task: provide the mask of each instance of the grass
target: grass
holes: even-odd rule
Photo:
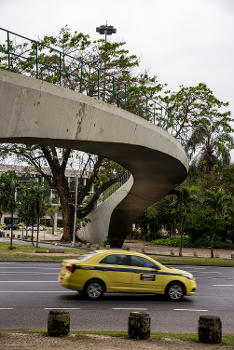
[[[156,260],[163,264],[180,265],[189,265],[208,266],[212,266],[229,267],[233,267],[234,265],[234,261],[230,259],[217,258],[213,258],[191,257],[174,257],[176,256],[170,257],[161,257],[155,256]]]
[[[50,261],[57,262],[55,261],[61,262],[65,258],[73,258],[78,255],[84,254],[88,250],[84,249],[65,249],[64,252],[58,255],[54,255],[52,252],[48,256],[49,249],[37,247],[30,245],[22,245],[14,244],[13,247],[15,249],[9,249],[9,243],[1,242],[0,245],[0,261],[37,261],[41,261],[45,262]]]
[[[9,250],[9,243],[1,242],[0,245],[0,261],[29,261],[56,262],[60,262],[64,259],[70,259],[74,258],[78,255],[84,254],[88,249],[70,249],[68,248],[64,250],[64,253],[59,254],[57,253],[56,255],[52,253],[48,254],[49,250],[50,249],[33,247],[32,245],[25,245],[15,244],[12,246],[16,249]],[[234,265],[234,261],[231,259],[215,258],[189,257],[166,256],[155,256],[155,259],[163,264],[180,265],[199,265],[210,266],[233,267]]]
[[[159,339],[168,338],[175,339],[188,340],[196,342],[198,342],[198,335],[194,333],[181,333],[161,332],[151,332],[151,338],[154,339]],[[113,337],[128,337],[128,332],[124,331],[85,331],[87,330],[80,331],[76,331],[74,330],[69,333],[73,334],[82,335],[88,334],[101,335],[107,335]],[[36,334],[41,334],[46,336],[48,331],[44,330],[33,330],[19,329],[17,330],[1,330],[2,333],[15,333]],[[224,333],[222,336],[222,344],[234,344],[234,335],[229,333]]]

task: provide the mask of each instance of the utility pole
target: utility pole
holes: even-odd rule
[[[74,217],[73,228],[73,232],[72,247],[76,246],[75,245],[76,235],[77,214],[77,210],[78,194],[78,177],[76,177],[75,186],[75,196],[74,213]]]

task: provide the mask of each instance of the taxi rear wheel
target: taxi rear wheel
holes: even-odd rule
[[[166,295],[170,300],[174,301],[178,301],[182,300],[185,294],[185,289],[183,284],[177,281],[173,282],[171,282],[167,287],[166,291]]]
[[[86,285],[83,292],[84,292],[86,296],[90,299],[95,300],[100,299],[103,294],[105,289],[104,285],[102,281],[97,279],[92,279],[94,280],[90,280]]]

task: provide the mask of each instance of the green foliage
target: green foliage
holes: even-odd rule
[[[210,248],[210,240],[206,238],[202,238],[195,240],[197,241],[192,241],[190,237],[188,236],[184,236],[183,239],[183,247],[186,248]],[[150,244],[155,245],[160,245],[174,247],[179,247],[180,245],[180,237],[178,236],[174,236],[176,237],[163,238],[151,241]],[[214,241],[214,248],[227,249],[233,249],[233,244],[230,242],[224,242],[217,240],[218,241]]]

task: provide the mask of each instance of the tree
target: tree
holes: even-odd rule
[[[52,233],[54,236],[55,230],[55,223],[56,215],[59,211],[60,207],[57,205],[50,203],[49,207],[47,209],[47,213],[50,217],[51,224],[52,228]]]
[[[206,207],[207,204],[213,210],[214,214],[214,220],[213,229],[211,235],[210,243],[211,249],[211,258],[214,258],[214,238],[216,233],[217,225],[218,218],[223,215],[224,212],[227,205],[227,203],[231,203],[231,197],[226,195],[223,189],[220,189],[216,191],[208,190],[206,193],[206,195],[203,203]]]
[[[219,122],[214,122],[212,126],[205,124],[198,125],[193,131],[191,136],[188,142],[188,147],[191,151],[191,157],[194,152],[198,152],[193,162],[195,162],[202,170],[204,169],[207,173],[211,172],[212,168],[215,166],[222,168],[230,163],[230,148],[232,144],[232,137],[228,134],[224,133],[223,130],[219,130]]]
[[[32,225],[32,244],[34,245],[33,240],[34,230],[34,226],[36,222],[37,227],[37,231],[36,246],[38,246],[39,233],[39,229],[40,219],[45,215],[47,207],[48,193],[48,185],[45,183],[40,183],[34,179],[30,179],[30,181],[21,185],[18,198],[19,204],[18,214],[21,219],[27,226]]]
[[[12,39],[9,43],[11,54],[10,67],[7,54],[3,54],[0,58],[0,68],[7,69],[34,77],[84,93],[139,114],[144,116],[144,110],[139,102],[147,104],[149,100],[144,95],[140,96],[139,92],[150,93],[150,97],[162,90],[163,86],[157,83],[157,76],[150,78],[147,72],[136,75],[132,72],[139,64],[135,55],[130,55],[123,42],[117,43],[108,43],[103,40],[91,41],[88,35],[76,32],[72,34],[69,28],[66,26],[60,30],[58,36],[45,36],[40,42],[32,41],[26,41],[21,44],[16,44]],[[72,237],[74,210],[74,197],[71,192],[65,174],[65,170],[76,157],[83,158],[80,154],[68,148],[60,149],[53,146],[37,145],[8,145],[4,144],[1,148],[1,155],[16,154],[20,160],[26,161],[31,165],[50,183],[51,187],[56,189],[60,198],[64,227],[63,240],[70,241]],[[77,219],[83,219],[94,208],[95,204],[101,193],[114,183],[118,181],[118,177],[122,176],[125,171],[121,166],[100,156],[95,156],[88,154],[85,158],[84,167],[80,169],[82,178],[86,178],[86,184],[79,186]],[[93,195],[89,196],[89,201],[84,204],[84,200],[90,193],[94,189]],[[0,46],[1,52],[7,52],[5,44]],[[46,173],[44,167],[50,167],[50,174]],[[114,172],[116,176],[112,177]]]
[[[9,211],[11,215],[11,230],[10,241],[10,245],[9,249],[13,249],[13,227],[14,213],[17,207],[16,194],[16,192],[19,186],[16,173],[13,171],[9,171],[0,175],[0,196],[1,208],[5,211]]]
[[[168,128],[174,137],[180,140],[187,150],[190,155],[196,153],[201,144],[201,139],[205,137],[208,142],[207,147],[207,151],[211,140],[215,140],[218,135],[218,137],[216,145],[220,152],[222,147],[228,150],[231,148],[230,137],[230,133],[234,131],[230,124],[231,120],[231,112],[226,110],[230,103],[218,100],[210,89],[203,82],[194,87],[185,87],[181,84],[179,92],[166,91],[164,96],[161,97],[161,101],[166,105],[169,112],[169,124],[167,120],[163,121],[164,127]],[[207,132],[209,132],[210,140],[207,140]],[[202,135],[198,134],[202,129]]]
[[[186,218],[191,211],[192,209],[192,205],[196,200],[197,202],[197,198],[195,195],[196,191],[197,193],[197,188],[193,186],[189,188],[188,188],[181,186],[180,188],[176,189],[171,192],[172,193],[176,195],[175,206],[177,210],[179,221],[180,237],[180,241],[179,256],[182,256],[183,237]]]

